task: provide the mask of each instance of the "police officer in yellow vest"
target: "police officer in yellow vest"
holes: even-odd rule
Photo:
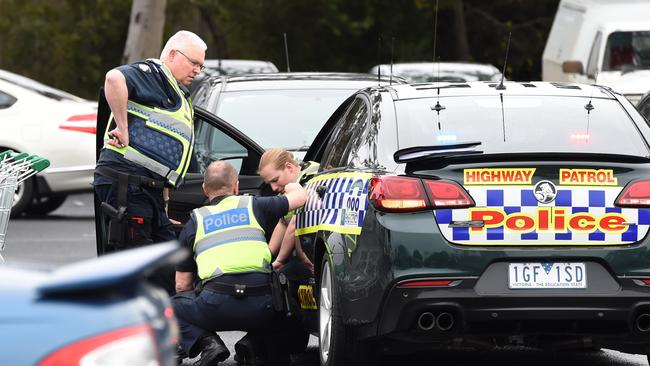
[[[203,67],[207,45],[195,34],[188,31],[179,31],[168,40],[161,53],[160,60],[152,59],[121,66],[107,72],[104,87],[105,99],[111,112],[104,138],[104,146],[100,154],[95,172],[94,188],[96,196],[110,216],[105,218],[105,222],[111,224],[107,239],[108,245],[105,251],[113,251],[136,246],[177,239],[165,210],[169,188],[175,188],[181,183],[190,161],[194,139],[193,130],[193,111],[186,86],[198,75]],[[157,281],[173,294],[173,271],[169,272],[167,280]]]
[[[296,182],[302,185],[311,177],[317,173],[320,167],[318,163],[310,161],[302,162],[296,161],[292,153],[286,150],[279,148],[272,148],[265,151],[260,160],[258,170],[260,175],[266,183],[270,185],[274,192],[282,194],[287,184],[291,182]],[[296,248],[296,258],[300,260],[309,271],[313,272],[313,265],[302,250],[299,242],[295,237],[295,212],[292,210],[280,221],[274,230],[270,241],[271,249],[275,257],[273,264],[273,268],[277,270],[281,269],[289,261],[293,259],[292,253]]]
[[[214,331],[238,330],[268,334],[270,329],[282,328],[284,316],[274,310],[270,284],[271,256],[266,239],[266,233],[273,229],[278,220],[289,211],[304,205],[308,193],[297,183],[287,184],[284,196],[260,197],[238,196],[238,177],[233,167],[225,161],[217,161],[209,165],[205,173],[203,188],[205,195],[209,198],[210,204],[193,211],[178,240],[192,250],[193,256],[177,265],[176,280],[177,293],[172,300],[181,329],[182,337],[181,346],[192,358],[201,353],[199,365],[213,365],[228,358],[229,352]],[[202,287],[199,292],[194,290],[195,275],[197,275]]]

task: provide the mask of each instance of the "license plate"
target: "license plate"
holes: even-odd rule
[[[587,284],[585,263],[578,263],[539,262],[535,263],[509,263],[509,289],[556,289],[561,288],[565,289],[572,288],[586,288]]]

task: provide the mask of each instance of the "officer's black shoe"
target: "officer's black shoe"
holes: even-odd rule
[[[194,364],[197,366],[216,366],[220,362],[226,360],[230,355],[230,353],[222,340],[215,334],[203,337],[199,341],[199,345],[201,348],[201,352],[199,360]]]
[[[264,363],[259,356],[255,350],[255,345],[252,338],[248,333],[244,337],[235,343],[235,360],[238,365],[247,366],[259,366],[264,364]]]

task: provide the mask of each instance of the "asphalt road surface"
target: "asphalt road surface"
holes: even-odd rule
[[[54,268],[64,264],[95,257],[96,256],[92,198],[91,194],[71,195],[62,207],[47,217],[22,217],[10,220],[5,249],[0,253],[8,265],[27,265],[38,268]],[[530,349],[509,347],[488,351],[463,350],[459,351],[445,351],[405,356],[387,356],[382,364],[387,365],[412,365],[461,366],[469,365],[530,366],[629,366],[648,365],[646,356],[626,354],[608,350],[584,352],[553,352]],[[317,340],[312,336],[308,351],[294,360],[297,365],[318,366]],[[240,332],[224,332],[220,334],[232,351],[234,343],[244,334]],[[220,365],[236,366],[232,356]],[[194,360],[184,360],[183,365],[192,365]]]

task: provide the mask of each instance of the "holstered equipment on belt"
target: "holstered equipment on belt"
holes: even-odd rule
[[[271,293],[272,291],[270,284],[253,285],[222,283],[215,280],[211,280],[203,284],[203,289],[208,289],[220,293],[230,295],[237,297],[254,296],[262,295]]]
[[[107,242],[108,246],[116,248],[127,246],[127,244],[136,245],[150,244],[150,238],[143,237],[135,231],[134,225],[151,225],[150,222],[145,223],[144,218],[136,217],[131,217],[127,212],[127,194],[129,185],[134,185],[138,186],[163,189],[164,185],[164,181],[142,176],[133,175],[125,173],[106,167],[97,167],[96,172],[101,175],[114,179],[117,183],[117,196],[116,194],[117,208],[106,202],[101,203],[102,214],[108,218],[108,233]],[[157,203],[154,197],[144,189],[143,191],[154,207],[157,207]],[[154,210],[154,220],[157,220],[157,209]],[[149,226],[148,231],[152,230]]]
[[[283,313],[288,317],[292,317],[292,310],[290,305],[289,296],[289,285],[288,280],[284,274],[276,271],[271,272],[271,283],[272,297],[274,310]]]

